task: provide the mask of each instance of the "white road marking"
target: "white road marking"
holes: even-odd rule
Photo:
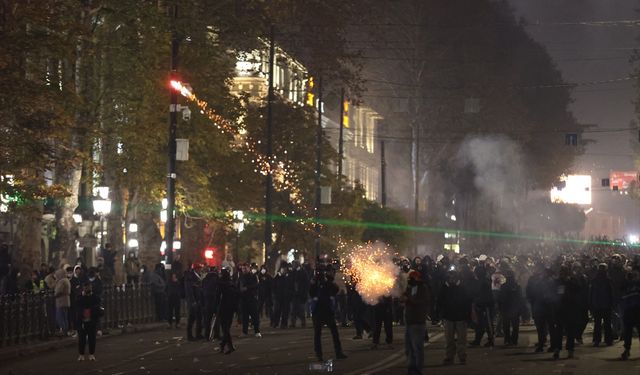
[[[382,360],[364,368],[359,369],[348,373],[345,375],[354,375],[358,374],[365,375],[372,374],[381,370],[388,368],[392,366],[399,361],[403,360],[405,354],[403,349],[389,356]],[[430,342],[424,344],[424,348],[425,347],[429,346],[431,342],[433,342],[439,339],[445,335],[443,333],[439,333],[430,337]]]

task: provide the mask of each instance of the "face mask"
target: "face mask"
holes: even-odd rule
[[[251,272],[252,274],[256,274],[257,272],[257,270],[256,269],[252,269]]]
[[[300,267],[296,267],[296,271],[299,271],[300,269]]]
[[[95,277],[91,278],[89,278],[89,281],[93,282],[94,280],[95,282]]]
[[[21,273],[17,273],[17,274],[18,279],[21,275]]]
[[[67,273],[67,277],[70,278],[72,278],[73,277],[73,273]]]
[[[265,268],[264,270],[263,268],[260,272],[262,273],[260,274],[265,274],[266,272]]]

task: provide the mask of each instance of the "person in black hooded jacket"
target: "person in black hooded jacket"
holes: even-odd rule
[[[621,356],[621,360],[627,360],[630,356],[630,351],[632,343],[633,333],[634,329],[640,333],[640,255],[636,255],[630,271],[626,273],[621,295],[621,301],[623,324],[624,351]]]
[[[203,303],[203,322],[205,339],[219,338],[219,327],[212,327],[211,323],[217,310],[217,302],[216,298],[218,278],[216,267],[210,267],[202,281]]]
[[[518,342],[519,332],[520,315],[522,310],[523,302],[521,287],[517,282],[513,271],[505,271],[506,282],[501,287],[499,293],[499,299],[498,303],[503,320],[504,346],[517,346]]]
[[[229,354],[236,350],[232,342],[230,330],[233,321],[233,317],[238,308],[239,294],[238,290],[234,283],[232,282],[230,272],[225,266],[221,271],[220,278],[218,284],[217,301],[218,299],[218,314],[217,318],[220,319],[220,325],[222,332],[222,339],[220,343],[220,353]]]
[[[92,285],[90,281],[85,281],[82,286],[80,291],[76,298],[76,313],[75,320],[78,333],[79,354],[78,361],[85,361],[85,349],[88,342],[89,350],[89,361],[95,361],[96,338],[97,332],[98,321],[101,314],[100,300],[92,291]]]
[[[494,303],[493,295],[491,287],[491,281],[484,264],[479,264],[474,270],[475,277],[474,284],[474,304],[477,320],[477,324],[475,328],[475,340],[470,343],[471,346],[475,346],[480,345],[483,336],[486,331],[488,340],[485,346],[490,347],[494,345],[493,329]]]
[[[439,291],[437,302],[439,315],[444,321],[446,345],[446,355],[444,361],[444,365],[449,365],[453,363],[454,357],[457,354],[460,363],[466,364],[467,324],[471,317],[471,313],[472,299],[466,285],[462,281],[461,275],[452,268],[448,273],[448,278]]]
[[[613,284],[607,273],[607,263],[603,263],[598,266],[595,276],[591,282],[591,286],[589,294],[589,307],[594,319],[593,344],[596,347],[600,345],[602,338],[602,330],[604,327],[604,338],[605,344],[609,346],[613,344],[612,323],[612,314],[614,303]]]
[[[316,267],[315,277],[310,281],[309,295],[312,300],[311,305],[314,330],[314,350],[319,361],[323,361],[323,354],[321,340],[321,333],[323,325],[327,325],[332,335],[335,353],[337,359],[344,359],[348,357],[343,353],[336,323],[335,310],[335,298],[338,292],[338,287],[334,280],[334,276],[333,271],[330,265],[320,264]]]
[[[551,333],[551,340],[554,353],[553,358],[558,359],[562,348],[563,334],[566,333],[566,348],[568,352],[568,358],[574,358],[575,339],[577,328],[577,322],[576,318],[580,313],[580,288],[579,283],[566,265],[562,265],[559,271],[559,278],[555,286],[555,290],[556,294],[555,299],[553,326]]]
[[[184,291],[184,289],[178,279],[178,275],[172,271],[169,275],[169,280],[167,283],[167,291],[168,309],[167,318],[169,328],[175,320],[175,328],[179,328],[180,324],[180,318],[181,314],[180,310],[181,300],[181,296]]]
[[[555,295],[555,290],[551,293],[553,286],[553,274],[551,270],[545,267],[544,263],[538,263],[533,275],[529,278],[526,289],[526,296],[530,303],[533,318],[537,333],[538,339],[536,346],[535,352],[539,353],[543,352],[546,343],[549,330],[552,325],[553,315],[553,300],[552,296]]]

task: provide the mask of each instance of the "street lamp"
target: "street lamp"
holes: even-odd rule
[[[74,213],[72,216],[73,219],[76,224],[80,224],[81,223],[83,219],[81,214],[77,213]]]
[[[105,216],[109,214],[111,210],[111,200],[108,199],[109,193],[109,186],[96,186],[97,197],[93,201],[93,206],[94,212],[100,216],[100,229],[101,237],[100,242],[101,248],[104,248],[104,220]]]
[[[236,232],[235,251],[235,261],[238,262],[239,260],[239,235],[244,229],[244,215],[243,211],[239,210],[233,210],[233,217],[234,221],[233,226]]]

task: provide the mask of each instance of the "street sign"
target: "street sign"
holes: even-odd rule
[[[188,161],[189,159],[189,140],[187,139],[176,139],[176,160],[179,161]]]

